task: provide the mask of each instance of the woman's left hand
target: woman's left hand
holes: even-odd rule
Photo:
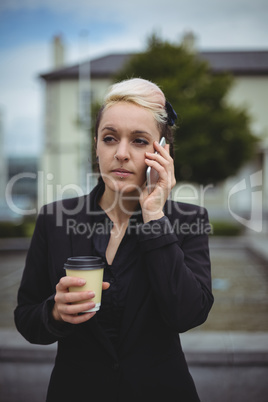
[[[170,193],[171,189],[175,186],[176,182],[174,171],[174,163],[172,158],[169,153],[169,145],[167,144],[163,147],[159,145],[159,143],[155,141],[154,144],[155,150],[159,153],[152,153],[146,152],[145,157],[146,155],[145,163],[146,161],[147,166],[150,166],[158,172],[159,178],[151,194],[149,194],[146,185],[142,192],[139,199],[142,210],[143,217],[144,223],[149,222],[147,221],[159,219],[164,216],[163,209],[165,203]]]

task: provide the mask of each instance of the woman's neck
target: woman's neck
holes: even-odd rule
[[[114,223],[123,223],[129,220],[129,219],[133,214],[136,210],[139,204],[139,195],[136,193],[129,193],[125,194],[125,196],[123,192],[115,192],[111,190],[106,187],[102,196],[99,202],[99,204],[101,207],[107,214]]]

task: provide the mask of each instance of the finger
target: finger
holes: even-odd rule
[[[94,298],[95,297],[95,293],[92,291],[85,291],[81,292],[72,292],[64,293],[61,295],[59,295],[59,299],[61,299],[57,301],[63,302],[61,303],[65,304],[71,303],[75,302],[88,301]]]
[[[69,315],[76,315],[83,312],[93,309],[95,307],[95,303],[91,301],[87,301],[89,302],[74,304],[60,304],[62,305],[58,306],[58,310],[62,317],[65,317]]]
[[[170,145],[169,144],[165,144],[164,148],[168,153],[170,156]]]
[[[157,182],[158,184],[162,183],[162,187],[165,187],[170,190],[172,188],[173,188],[176,183],[175,177],[174,174],[174,168],[167,163],[164,163],[162,166],[158,161],[154,160],[145,159],[146,164],[151,167],[155,169],[158,173],[159,174],[159,178]]]
[[[103,282],[102,285],[102,289],[105,290],[109,288],[110,287],[110,283],[106,282]]]
[[[70,316],[72,315],[63,316],[62,319],[66,322],[73,324],[79,324],[87,321],[93,317],[96,313],[97,312],[88,312],[90,313],[85,313],[80,315],[76,315]]]
[[[148,159],[146,156],[145,162],[148,166],[152,166],[154,168],[158,171],[158,167],[159,168],[163,167],[165,171],[169,171],[173,169],[173,167],[171,163],[167,160],[163,158],[163,157],[159,155],[156,155],[152,157],[152,160],[149,156]]]
[[[165,171],[166,173],[166,171],[165,167],[161,165],[158,161],[149,159],[146,158],[145,161],[148,166],[150,166],[156,170],[159,174],[160,175],[162,175]]]
[[[65,311],[64,310],[62,306],[69,305],[73,303],[80,302],[90,302],[94,296],[95,294],[92,292],[60,292],[56,294],[54,298],[56,305],[57,303],[57,308],[61,313]]]
[[[159,153],[159,154],[165,156],[163,155],[167,156],[165,157],[170,156],[169,149],[169,144],[165,144],[165,146],[164,147],[160,145],[156,140],[153,145],[154,145],[155,150]]]
[[[65,277],[62,277],[56,287],[59,291],[68,291],[68,288],[74,286],[79,286],[77,287],[84,286],[86,282],[86,280],[82,278],[67,276],[63,276]]]
[[[159,155],[154,155],[152,160],[147,158],[145,160],[145,164],[146,162],[147,166],[150,166],[158,172],[159,176],[163,179],[169,174],[173,171],[173,169],[172,165],[170,165],[170,163]]]
[[[172,173],[173,175],[174,173],[174,162],[172,158],[169,154],[167,150],[163,150],[167,153],[166,154],[165,156],[158,154],[146,152],[145,157],[146,157],[145,162],[148,166],[152,166],[160,174],[165,172],[168,174]],[[165,170],[161,170],[160,166],[162,166]],[[150,161],[155,161],[155,163],[151,163]],[[161,177],[164,178],[164,176]]]
[[[164,163],[173,164],[173,160],[169,154],[167,150],[164,150],[165,154],[145,152],[145,157],[153,160],[157,160],[159,163],[164,164]]]

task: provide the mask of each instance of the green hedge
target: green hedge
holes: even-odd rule
[[[24,237],[31,237],[33,233],[35,222],[30,221],[26,221],[24,222],[19,223],[7,222],[0,222],[0,238],[5,238]]]
[[[213,221],[209,223],[211,223],[212,229],[211,235],[218,236],[238,236],[242,234],[243,232],[243,226],[235,223],[223,221]]]
[[[30,237],[32,236],[35,224],[35,221],[27,220],[18,224],[10,222],[0,222],[0,238],[19,237]],[[243,226],[234,223],[223,221],[211,221],[212,230],[211,235],[218,236],[240,236],[243,232]]]

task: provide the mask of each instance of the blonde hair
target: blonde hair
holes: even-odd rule
[[[108,108],[116,103],[123,101],[132,103],[140,106],[149,110],[153,115],[156,121],[161,124],[165,124],[167,120],[167,113],[165,107],[165,103],[166,101],[164,93],[162,91],[157,85],[150,81],[144,79],[138,78],[132,78],[134,79],[125,80],[115,84],[110,87],[104,99],[104,109]]]

